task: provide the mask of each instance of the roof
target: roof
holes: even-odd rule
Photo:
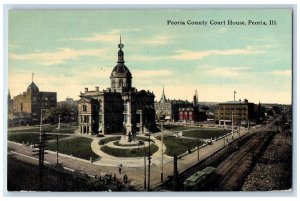
[[[218,103],[221,104],[247,104],[250,102],[240,101],[226,101],[228,102]]]
[[[118,63],[114,68],[111,74],[111,77],[130,77],[131,79],[132,75],[130,71],[124,64],[125,63]]]
[[[204,170],[196,172],[196,173],[191,176],[187,179],[186,180],[184,183],[186,185],[193,185],[205,178],[210,174],[215,171],[216,168],[212,167],[206,167]]]
[[[39,89],[33,81],[27,88],[27,90],[35,91],[39,91]]]

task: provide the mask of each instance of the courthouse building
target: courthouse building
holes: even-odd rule
[[[95,87],[95,90],[90,90],[86,87],[83,93],[80,93],[80,99],[78,103],[78,112],[79,132],[83,134],[96,134],[100,133],[105,134],[121,132],[128,135],[132,133],[142,133],[155,130],[156,125],[155,124],[154,95],[152,92],[143,90],[139,91],[136,88],[132,87],[132,74],[125,64],[123,48],[124,46],[120,40],[117,65],[113,69],[110,76],[110,80],[111,86],[105,90],[99,90],[99,87]]]

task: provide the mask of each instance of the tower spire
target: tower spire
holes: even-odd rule
[[[121,42],[121,34],[120,36],[120,42],[118,46],[119,47],[118,56],[118,62],[116,63],[125,63],[124,58],[124,52],[122,50],[124,46]]]
[[[166,101],[166,97],[164,91],[164,86],[163,84],[163,88],[162,95],[160,101],[161,102],[165,102]]]
[[[32,73],[32,83],[34,78],[34,73]]]

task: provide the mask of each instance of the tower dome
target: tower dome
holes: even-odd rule
[[[124,53],[122,49],[124,48],[124,46],[121,42],[121,35],[120,37],[120,42],[118,46],[119,49],[118,54],[118,59],[117,64],[112,71],[110,76],[111,82],[111,89],[116,91],[119,92],[129,91],[131,89],[131,85],[132,75],[130,71],[125,65],[124,57]]]

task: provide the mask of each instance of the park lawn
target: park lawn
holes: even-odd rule
[[[169,131],[177,131],[190,130],[195,129],[195,127],[191,127],[177,126],[165,126],[164,130],[165,129]]]
[[[104,138],[100,140],[99,141],[100,145],[101,143],[102,145],[112,141],[116,141],[121,139],[121,136],[113,136],[115,137],[110,137]]]
[[[76,126],[61,126],[59,130],[57,129],[57,125],[46,125],[41,128],[47,132],[55,133],[72,134],[73,134],[76,129],[78,129],[78,127]],[[32,127],[28,129],[16,130],[11,130],[7,132],[10,134],[20,134],[34,132],[39,132],[40,130],[40,129],[37,125],[36,127]]]
[[[183,131],[183,136],[196,138],[207,139],[214,139],[224,135],[231,131],[228,130],[220,129],[197,129],[193,130]]]
[[[194,149],[196,147],[197,147],[197,140],[180,138],[177,138],[173,136],[164,136],[163,143],[164,143],[166,147],[166,151],[165,154],[170,156],[179,155],[180,155],[186,152],[186,151]],[[204,142],[199,140],[199,144],[198,146],[200,146],[204,144]],[[156,137],[160,140],[160,136]]]
[[[59,141],[58,152],[61,153],[68,155],[71,155],[80,158],[88,160],[90,160],[90,158],[91,156],[93,160],[99,158],[99,156],[94,153],[91,148],[91,144],[93,140],[93,139],[88,138],[84,137],[74,137],[74,138],[62,140]],[[56,151],[56,143],[55,141],[48,144],[48,149],[52,151]]]
[[[142,157],[145,155],[145,151],[143,146],[140,146],[140,148],[125,149],[121,149],[109,147],[106,145],[103,146],[99,149],[107,154],[117,157]],[[154,145],[156,144],[151,144],[150,147],[150,152],[151,154],[155,153],[158,149],[158,146]],[[148,151],[148,148],[146,148],[146,156],[149,152]]]
[[[39,139],[39,133],[29,133],[23,132],[25,133],[17,134],[18,133],[12,134],[8,134],[8,140],[11,141],[18,142],[16,143],[34,144],[38,143]],[[56,135],[51,135],[47,138],[50,140],[52,140],[56,139]],[[68,137],[71,135],[58,135],[59,139],[62,138]]]

